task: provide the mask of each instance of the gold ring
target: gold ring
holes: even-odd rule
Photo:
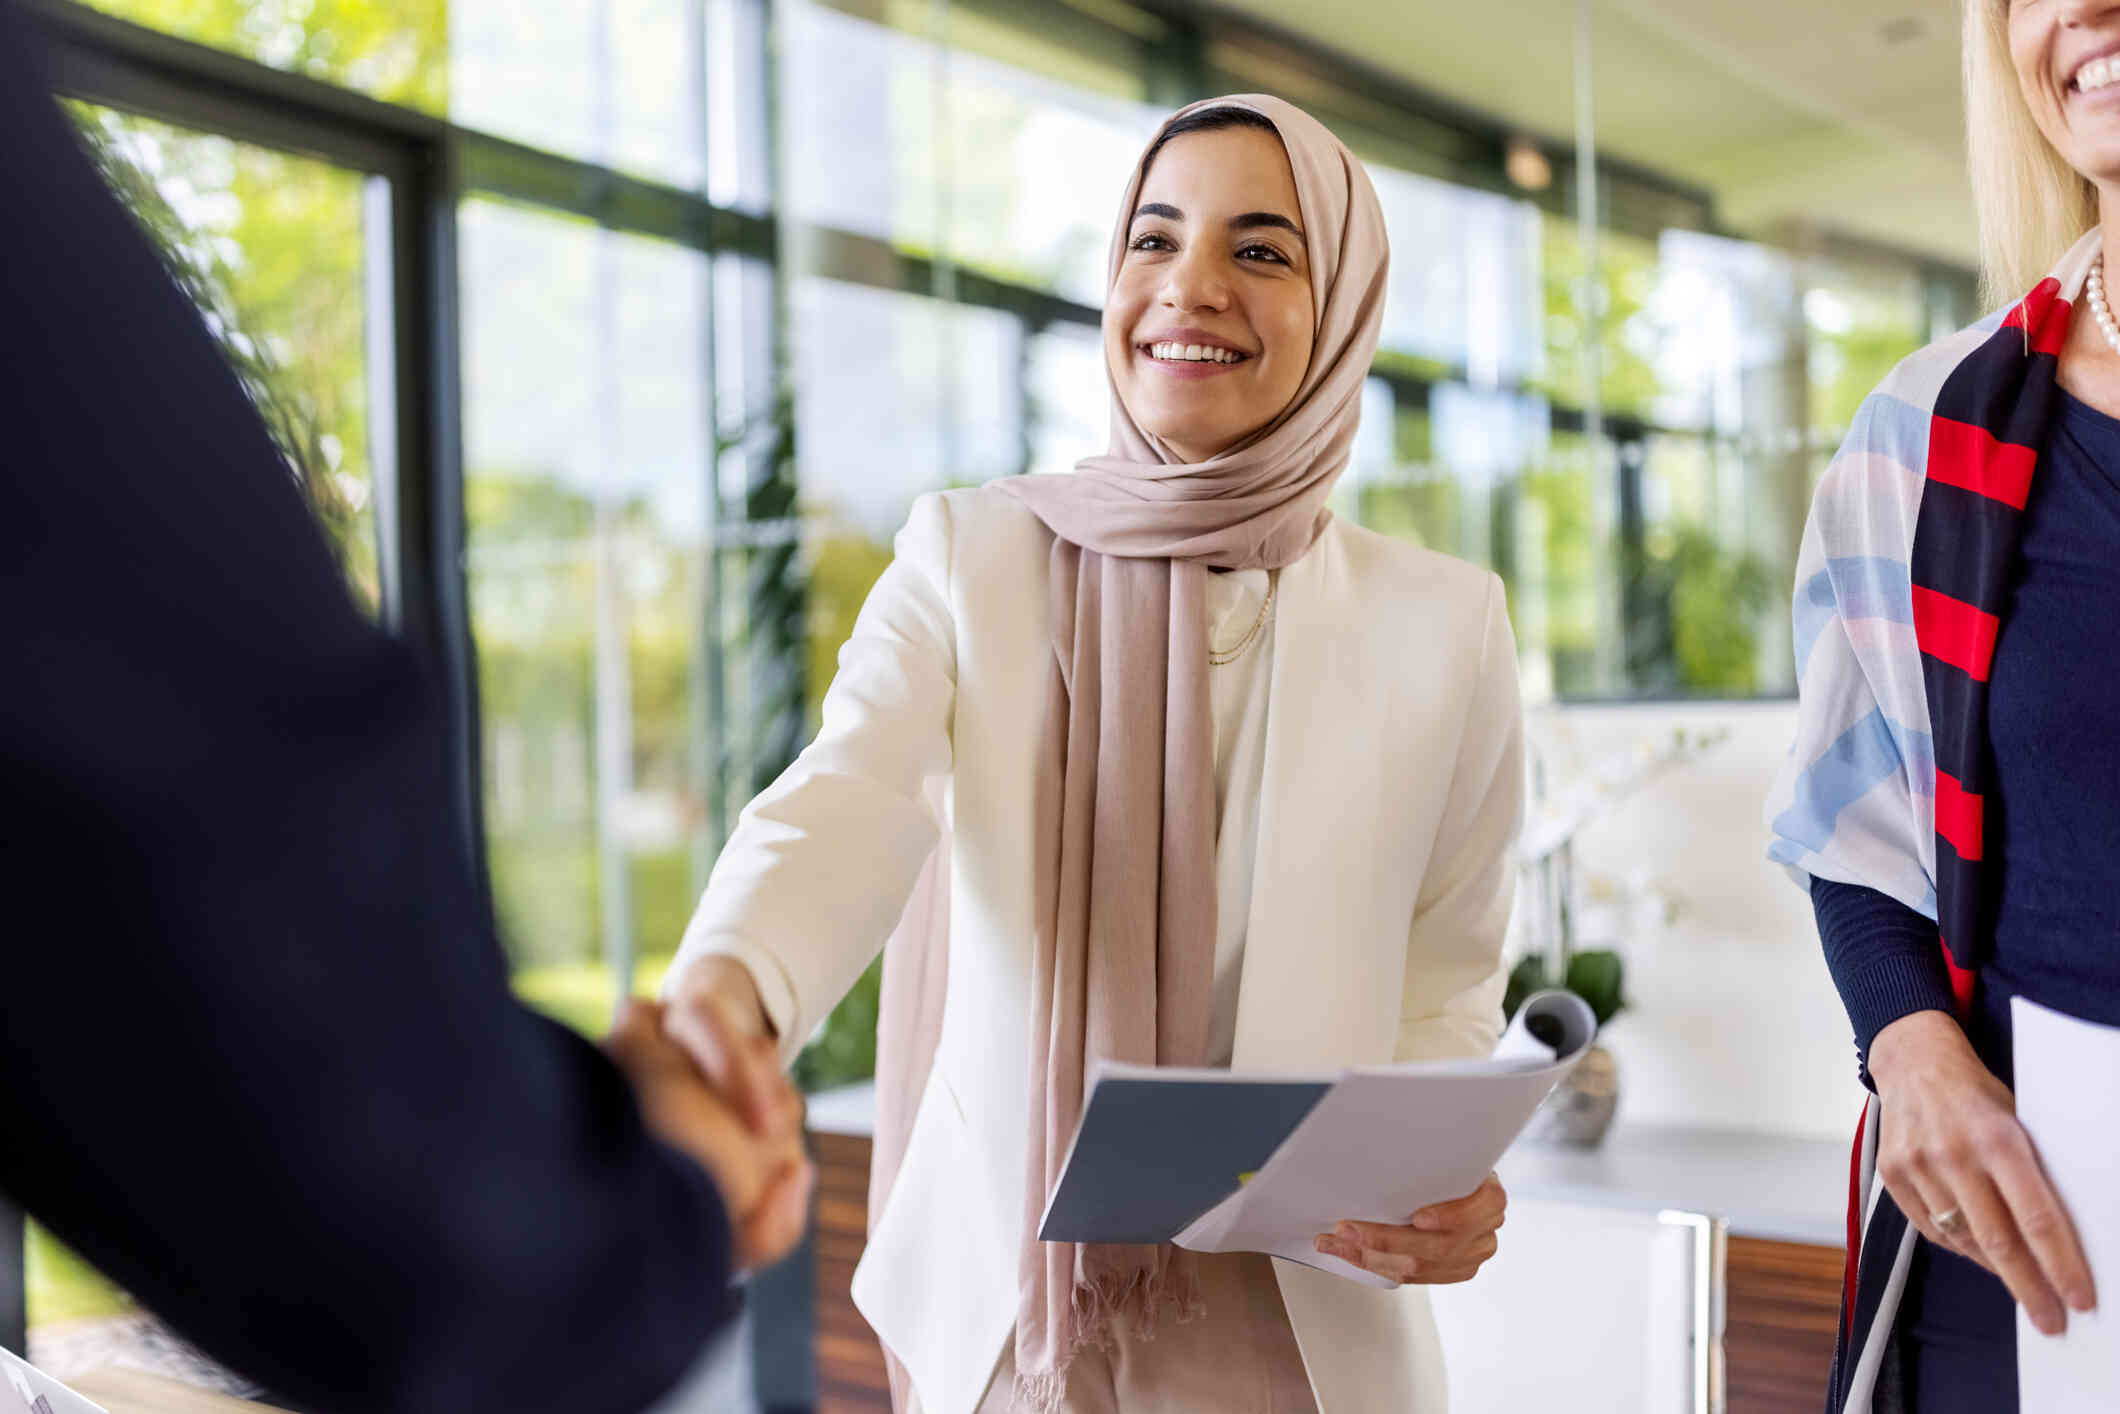
[[[1937,1229],[1947,1235],[1955,1238],[1961,1233],[1966,1223],[1959,1208],[1954,1207],[1941,1213],[1934,1214],[1931,1219]]]

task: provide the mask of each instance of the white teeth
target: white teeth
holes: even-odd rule
[[[1160,360],[1175,361],[1203,361],[1221,363],[1234,363],[1242,357],[1235,352],[1217,347],[1169,342],[1158,342],[1150,346],[1151,356]]]
[[[2107,59],[2100,58],[2087,63],[2076,73],[2075,84],[2079,91],[2088,92],[2106,87],[2120,77],[2119,67]]]

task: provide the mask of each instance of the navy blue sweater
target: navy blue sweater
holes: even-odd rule
[[[1993,762],[1985,837],[1995,873],[1993,953],[1980,978],[1987,1010],[2000,1023],[2008,1013],[1995,1000],[2016,993],[2094,1021],[2120,1025],[2120,897],[2112,875],[2120,856],[2120,708],[2105,675],[2120,666],[2120,422],[2063,394],[2030,496],[2004,620],[1991,667],[1988,731]],[[1864,1057],[1877,1031],[1913,1011],[1954,1006],[1933,922],[1874,889],[1814,879],[1811,893],[1826,956]],[[2006,1074],[2006,1043],[1987,1062]]]

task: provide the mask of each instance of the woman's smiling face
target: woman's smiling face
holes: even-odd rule
[[[2025,103],[2041,133],[2073,170],[2103,188],[2120,183],[2120,7],[2111,0],[1989,0],[2008,5],[2008,35],[2013,63]]]
[[[1294,178],[1283,144],[1273,132],[1246,126],[1182,133],[1157,152],[1138,192],[1122,260],[1103,315],[1106,353],[1121,399],[1137,425],[1186,463],[1206,461],[1272,421],[1292,400],[1307,370],[1314,342],[1315,308]]]

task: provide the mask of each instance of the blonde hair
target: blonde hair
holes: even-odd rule
[[[2080,235],[2098,222],[2097,192],[2090,181],[2072,169],[2038,129],[2024,101],[2010,53],[2007,0],[1966,0],[1964,11],[1963,68],[1970,176],[1977,217],[1985,301],[1990,307],[2022,297]]]

